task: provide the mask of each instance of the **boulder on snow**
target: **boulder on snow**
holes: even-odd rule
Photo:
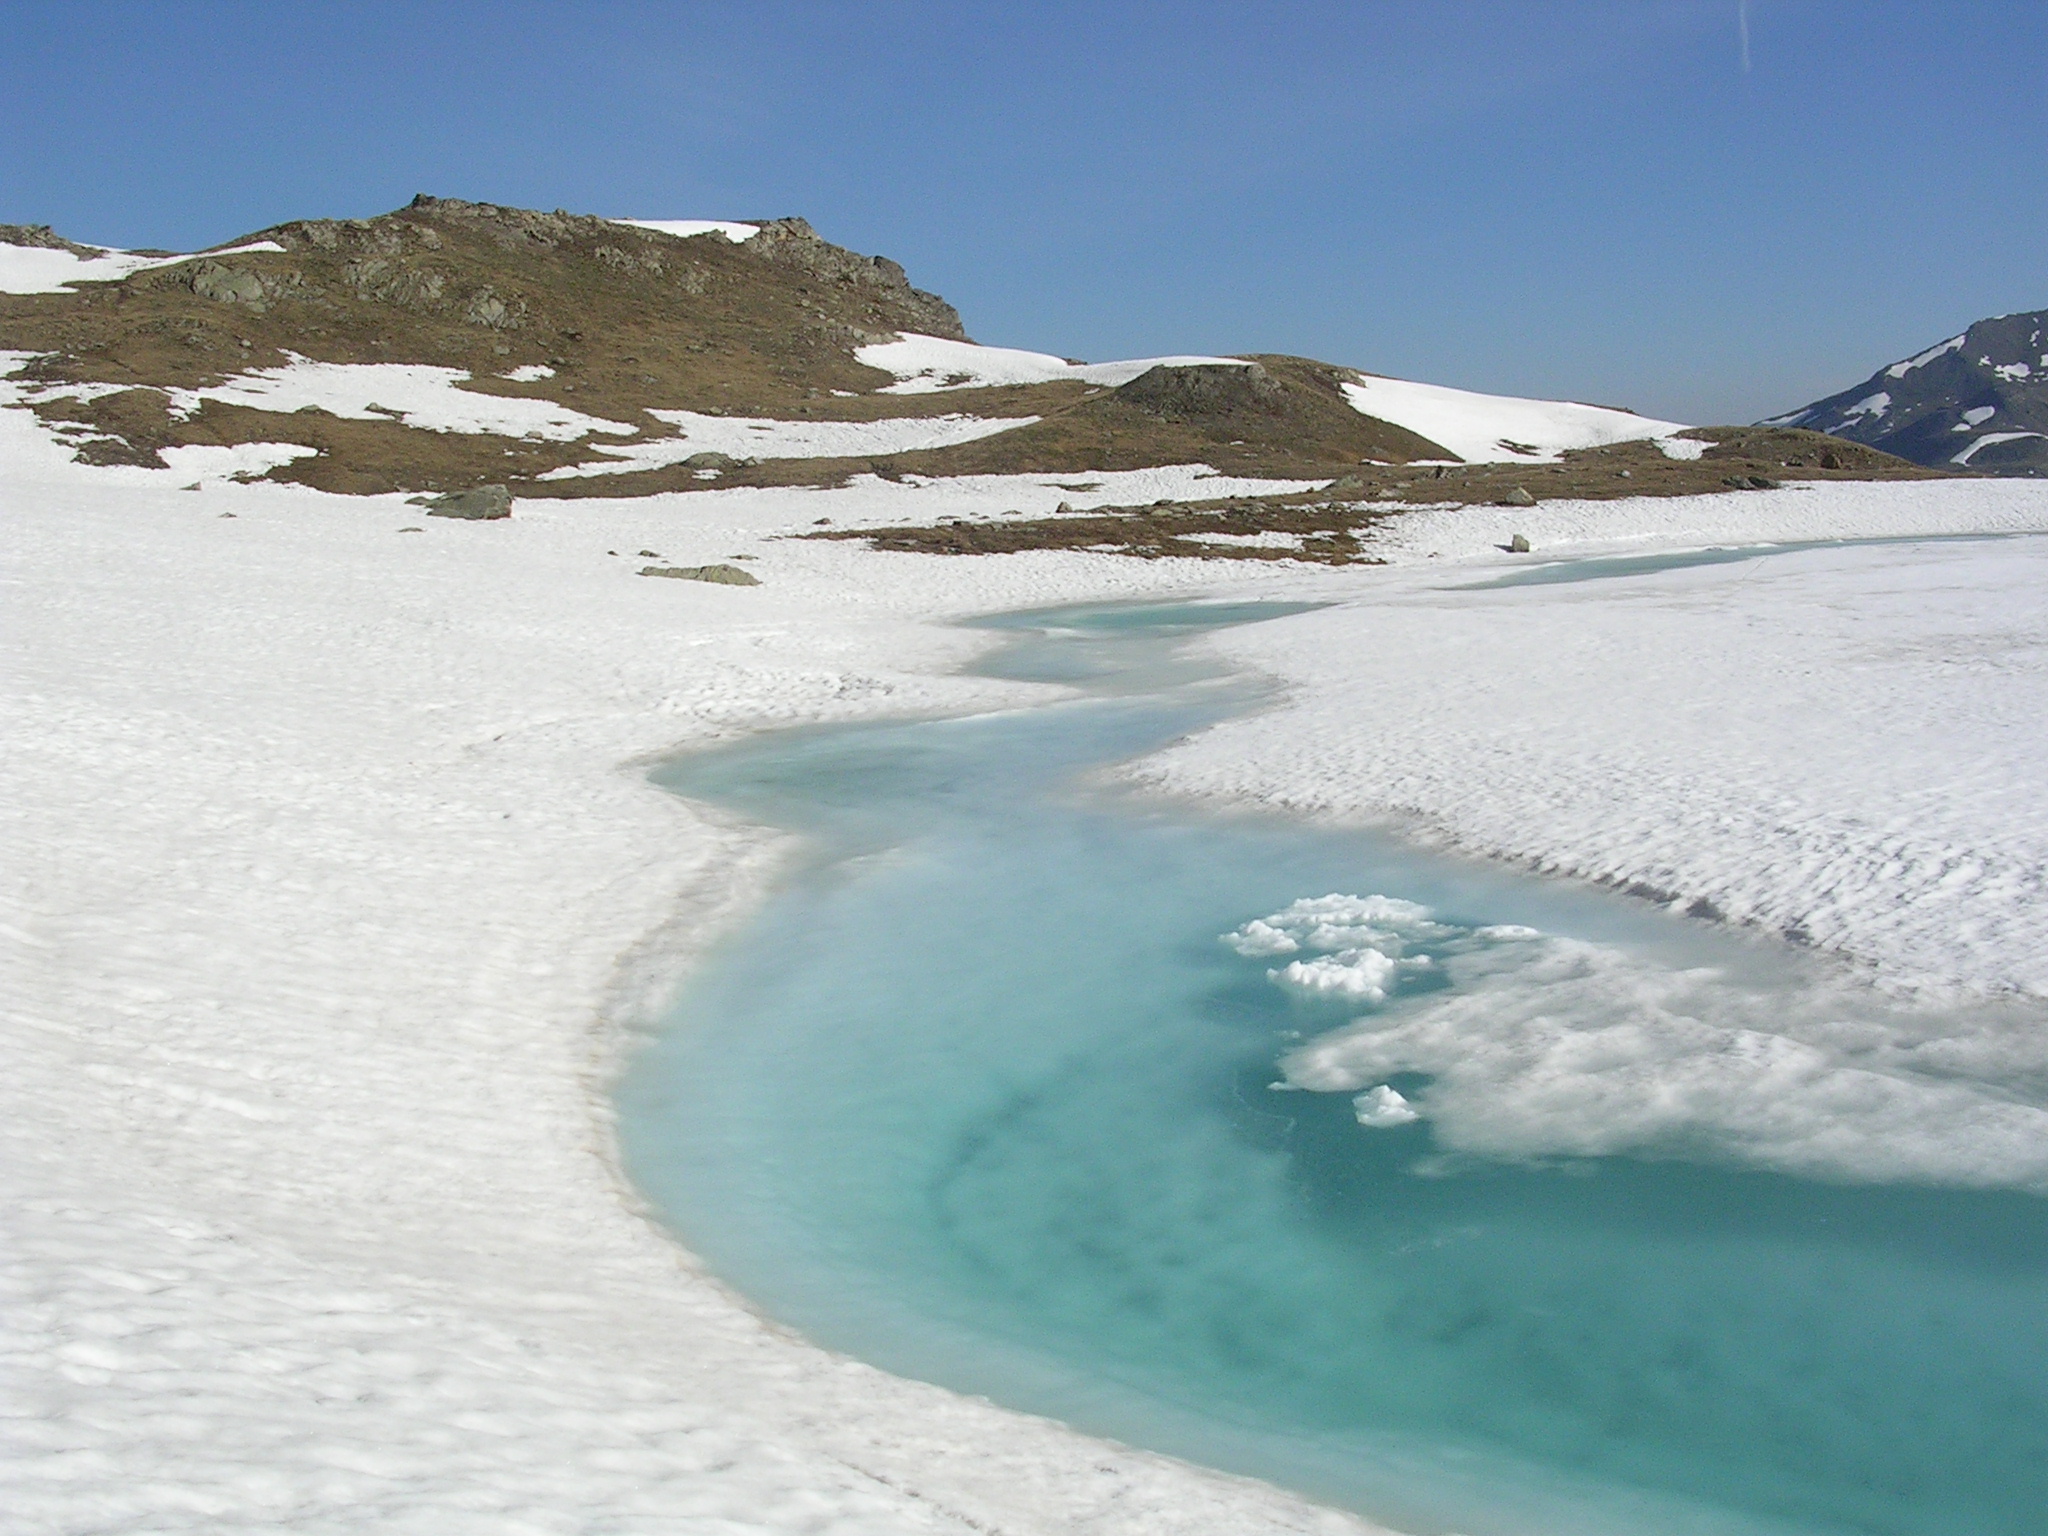
[[[1525,535],[1518,533],[1512,536],[1506,550],[1511,553],[1531,553],[1531,544]]]
[[[761,584],[757,577],[735,565],[720,563],[695,567],[669,567],[647,566],[638,571],[640,575],[673,578],[742,586],[756,586]]]
[[[1516,485],[1495,501],[1497,506],[1530,507],[1537,505],[1537,499],[1524,487]]]
[[[512,508],[512,495],[504,484],[490,484],[459,492],[409,498],[409,504],[425,507],[428,515],[469,520],[492,520],[510,517]]]
[[[702,451],[689,456],[682,461],[683,467],[693,469],[729,470],[741,466],[743,461],[725,453],[714,451]]]

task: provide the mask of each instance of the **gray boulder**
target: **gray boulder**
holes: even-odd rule
[[[495,520],[511,516],[513,498],[505,484],[490,484],[459,492],[410,498],[408,504],[422,506],[432,516],[472,520]]]
[[[1519,507],[1531,507],[1537,504],[1537,499],[1525,487],[1515,486],[1498,499],[1495,505]]]
[[[695,567],[642,567],[639,575],[691,580],[739,586],[757,586],[761,584],[757,577],[735,565],[721,563]]]

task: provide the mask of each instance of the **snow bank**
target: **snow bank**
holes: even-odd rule
[[[273,242],[265,241],[186,255],[146,256],[110,248],[102,249],[94,256],[80,256],[68,250],[0,244],[0,292],[15,294],[60,293],[76,282],[114,282],[140,271],[201,259],[257,252],[280,252],[285,248]]]
[[[898,381],[879,392],[901,394],[928,393],[949,389],[1031,384],[1069,380],[1110,387],[1122,386],[1158,365],[1249,366],[1243,359],[1187,355],[1118,361],[1096,364],[1076,364],[1056,356],[1015,349],[992,347],[905,332],[894,342],[869,344],[856,349],[855,356],[861,363],[896,375]]]
[[[569,466],[546,473],[547,480],[658,469],[708,450],[753,459],[871,456],[952,446],[1028,425],[1040,417],[982,418],[963,414],[864,421],[792,420],[715,416],[688,411],[653,409],[648,414],[679,426],[680,436],[624,445],[595,445],[608,459]]]
[[[1561,452],[1647,438],[1666,437],[1686,429],[1682,424],[1655,420],[1612,408],[1481,394],[1446,387],[1367,375],[1341,387],[1346,398],[1359,412],[1401,426],[1440,445],[1467,462],[1536,462],[1554,460]]]
[[[718,232],[733,243],[743,243],[759,232],[759,225],[724,221],[613,219],[608,222],[651,230],[683,238],[687,238]]]
[[[1405,825],[1458,847],[1625,887],[1848,956],[1901,994],[1930,999],[2048,995],[2048,806],[2036,792],[2041,719],[2048,719],[2048,538],[1828,547],[1610,579],[1510,587],[1472,585],[1473,575],[1531,569],[1490,552],[1456,569],[1426,554],[1477,554],[1519,523],[1543,546],[1575,533],[1586,553],[1725,540],[2048,529],[2048,485],[1961,482],[1822,486],[1804,492],[1520,509],[1414,513],[1380,546],[1416,566],[1384,574],[1366,601],[1224,634],[1214,642],[1237,660],[1286,681],[1288,704],[1255,720],[1229,722],[1145,765],[1142,777],[1179,790]]]
[[[1527,537],[1538,559],[1625,554],[1661,549],[1853,539],[2034,532],[2048,525],[2039,488],[1956,480],[1916,483],[1794,482],[1774,491],[1734,491],[1671,499],[1630,499],[1601,502],[1543,501],[1532,507],[1434,506],[1414,509],[1369,531],[1363,542],[1375,557],[1401,565],[1421,560],[1485,558],[1495,561],[1516,532]],[[1510,568],[1527,570],[1527,557]]]
[[[391,419],[421,430],[489,434],[570,442],[593,433],[635,435],[638,427],[596,418],[543,399],[486,394],[456,387],[472,379],[467,370],[419,364],[344,364],[316,362],[288,352],[286,365],[244,373],[217,385],[167,391],[173,417],[188,417],[209,400],[279,413],[314,407],[347,419]]]

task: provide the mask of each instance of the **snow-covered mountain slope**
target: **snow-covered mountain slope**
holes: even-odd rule
[[[1440,444],[1465,462],[1537,462],[1554,459],[1562,452],[1643,439],[1667,437],[1687,429],[1684,424],[1646,418],[1629,411],[1577,403],[1498,396],[1397,379],[1363,375],[1342,387],[1345,395],[1358,411],[1398,425]]]
[[[1880,370],[1862,384],[1763,423],[1816,430],[1851,439],[1927,466],[1953,466],[2008,475],[2048,476],[2048,309],[1980,320],[1963,333]]]

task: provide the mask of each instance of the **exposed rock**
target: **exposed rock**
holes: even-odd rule
[[[1260,363],[1239,365],[1211,364],[1182,365],[1161,363],[1115,391],[1117,399],[1149,415],[1169,420],[1202,420],[1251,412],[1270,413],[1281,407],[1286,391]]]
[[[487,287],[479,290],[470,298],[464,317],[472,323],[496,329],[515,329],[524,323],[525,309],[524,303],[508,303]]]
[[[503,484],[490,484],[463,491],[428,497],[409,498],[409,504],[423,506],[431,516],[473,520],[493,520],[510,517],[513,497]]]
[[[1531,544],[1525,535],[1518,533],[1512,536],[1507,547],[1507,552],[1520,554],[1531,552]]]
[[[191,284],[193,292],[201,297],[225,303],[261,305],[266,297],[263,281],[255,272],[206,260],[193,269]]]
[[[77,256],[88,258],[101,255],[101,248],[83,245],[60,236],[48,225],[0,224],[0,244],[30,248],[62,250]]]
[[[911,320],[906,329],[955,340],[967,340],[957,310],[938,295],[913,288],[902,265],[884,256],[867,257],[825,242],[803,218],[790,217],[765,221],[741,249],[762,259],[799,268],[827,282],[874,290]]]
[[[1733,474],[1723,478],[1722,484],[1734,489],[1772,490],[1779,487],[1779,482],[1765,476],[1749,474]]]
[[[719,563],[693,567],[668,567],[646,566],[639,571],[639,575],[683,579],[739,586],[756,586],[761,584],[757,577],[735,565]]]
[[[1537,498],[1524,487],[1518,485],[1511,488],[1496,500],[1495,505],[1519,507],[1531,507],[1537,505]]]
[[[728,470],[741,467],[744,461],[721,452],[707,450],[690,455],[682,461],[683,466],[690,469]]]

